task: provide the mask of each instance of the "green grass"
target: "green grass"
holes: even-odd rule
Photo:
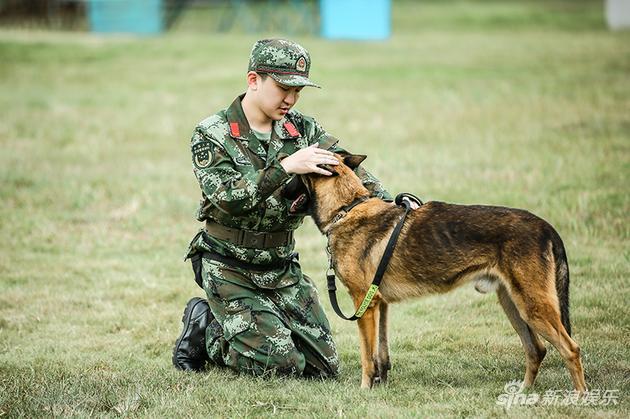
[[[409,191],[429,200],[506,205],[528,209],[551,222],[564,238],[571,266],[571,315],[575,338],[581,346],[589,388],[621,390],[619,404],[607,406],[514,407],[506,412],[495,403],[505,384],[524,375],[524,355],[518,339],[493,296],[482,296],[467,286],[452,293],[394,305],[391,311],[392,369],[389,386],[361,392],[356,325],[336,318],[324,294],[325,242],[309,219],[296,235],[304,270],[315,278],[335,334],[344,369],[339,380],[255,379],[217,370],[198,375],[175,372],[169,361],[185,301],[201,292],[193,282],[189,265],[181,262],[188,242],[199,227],[194,218],[199,191],[191,171],[189,137],[196,122],[226,105],[243,89],[247,55],[256,35],[195,33],[181,27],[160,38],[102,38],[79,33],[0,30],[0,390],[0,416],[294,416],[354,417],[493,416],[626,417],[629,409],[629,323],[630,101],[630,34],[605,31],[599,2],[480,2],[395,3],[395,37],[379,43],[331,42],[309,37],[297,38],[310,49],[314,62],[312,75],[325,89],[304,91],[298,108],[316,118],[350,150],[370,155],[365,164],[394,192]],[[535,392],[571,389],[570,377],[557,352],[552,348],[542,366]],[[342,303],[347,312],[350,302],[343,294]]]

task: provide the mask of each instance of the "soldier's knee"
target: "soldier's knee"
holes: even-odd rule
[[[305,366],[304,356],[297,351],[284,355],[263,355],[260,353],[255,354],[251,353],[237,353],[232,351],[231,356],[228,357],[226,365],[238,372],[250,374],[256,376],[293,376],[298,377],[303,374]]]
[[[321,378],[325,379],[330,378],[337,378],[340,373],[339,361],[336,357],[331,359],[321,360],[321,362],[313,362],[311,363],[307,362],[307,365],[304,371],[304,376],[311,378]]]
[[[273,317],[261,315],[256,312],[247,312],[239,313],[238,318],[232,318],[224,323],[225,338],[229,346],[229,353],[227,357],[226,364],[238,371],[251,373],[255,375],[265,375],[269,374],[301,376],[305,367],[305,356],[296,347],[292,339],[291,332]]]
[[[295,349],[287,353],[269,356],[267,360],[261,361],[262,370],[267,373],[271,373],[276,375],[289,376],[300,376],[303,374],[305,367],[305,358],[303,354],[296,349]]]
[[[327,376],[327,378],[335,378],[339,376],[340,375],[340,371],[339,360],[337,359],[333,362],[335,363],[330,363],[328,364],[329,370]]]

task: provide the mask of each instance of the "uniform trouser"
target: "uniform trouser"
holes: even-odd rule
[[[328,321],[319,302],[317,290],[310,279],[300,271],[295,283],[288,286],[272,289],[261,288],[248,281],[238,270],[231,269],[219,262],[203,258],[202,278],[210,307],[215,319],[206,329],[206,346],[212,364],[226,366],[234,370],[258,375],[271,374],[319,377],[333,377],[338,375],[339,361]]]

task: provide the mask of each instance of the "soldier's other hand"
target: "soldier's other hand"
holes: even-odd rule
[[[306,148],[302,149],[283,159],[280,163],[284,169],[289,174],[297,174],[316,173],[329,176],[333,173],[317,166],[322,165],[338,165],[339,163],[337,159],[332,152],[319,148],[317,144],[314,144]]]

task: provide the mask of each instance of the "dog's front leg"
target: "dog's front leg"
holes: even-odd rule
[[[370,307],[358,321],[361,354],[362,374],[361,388],[371,388],[373,384],[376,375],[375,356],[377,349],[377,338],[378,306],[374,307]]]
[[[387,383],[388,372],[391,368],[387,332],[387,327],[388,305],[385,301],[381,300],[379,305],[378,349],[378,375],[380,378],[380,383],[383,384]]]

